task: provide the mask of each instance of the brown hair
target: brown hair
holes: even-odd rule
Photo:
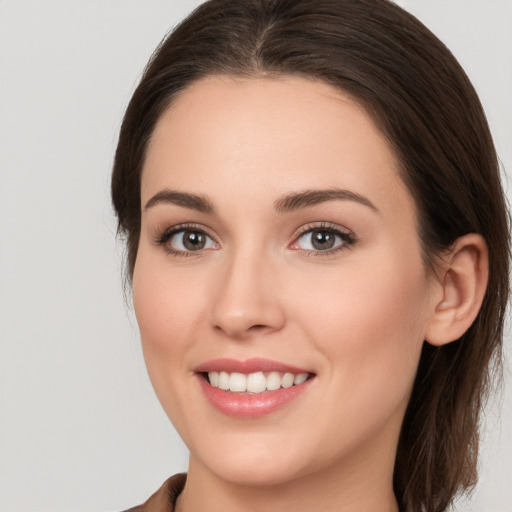
[[[442,512],[461,489],[470,489],[476,481],[479,416],[489,388],[493,368],[500,369],[504,314],[508,297],[509,237],[507,212],[499,175],[499,165],[484,113],[469,79],[451,53],[421,22],[388,0],[210,0],[195,10],[157,47],[129,104],[121,128],[112,177],[112,195],[121,233],[126,236],[128,277],[132,276],[137,254],[140,226],[140,180],[147,145],[158,119],[180,91],[204,76],[219,74],[238,76],[298,75],[321,80],[351,94],[367,109],[393,148],[402,166],[402,176],[415,199],[425,264],[429,270],[435,269],[435,257],[463,234],[480,233],[489,247],[490,274],[487,293],[477,319],[459,341],[438,348],[425,342],[410,402],[404,420],[395,463],[394,486],[401,511]]]

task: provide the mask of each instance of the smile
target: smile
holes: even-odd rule
[[[257,418],[271,413],[293,402],[296,398],[307,390],[315,379],[316,375],[308,370],[264,359],[252,359],[244,361],[239,361],[231,359],[218,359],[199,366],[195,370],[201,389],[208,402],[225,415],[238,418]]]
[[[278,372],[271,372],[266,375],[262,371],[258,372],[246,374],[235,372],[229,373],[225,371],[218,372],[212,371],[207,373],[210,386],[235,393],[243,393],[260,394],[266,391],[275,391],[282,388],[286,389],[303,383],[308,379],[309,373],[304,373],[295,374],[288,372],[284,373]]]

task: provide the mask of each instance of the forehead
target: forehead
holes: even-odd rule
[[[187,189],[193,187],[195,192],[206,194],[216,191],[219,183],[246,189],[248,198],[262,188],[269,197],[292,189],[343,187],[361,193],[374,195],[391,206],[397,206],[396,194],[410,196],[399,175],[399,165],[386,140],[364,108],[348,94],[322,82],[296,77],[262,78],[238,78],[215,76],[195,82],[179,95],[158,121],[149,144],[142,179],[142,200],[162,188]]]

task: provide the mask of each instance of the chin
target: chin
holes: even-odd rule
[[[300,450],[281,440],[257,439],[252,438],[238,441],[232,439],[229,447],[222,447],[221,443],[217,444],[217,449],[211,450],[211,445],[205,449],[198,449],[198,458],[194,454],[194,449],[191,450],[191,466],[195,459],[212,473],[222,480],[235,484],[246,486],[276,486],[293,480],[308,472],[304,466],[306,459],[304,452],[299,456]]]
[[[213,464],[207,468],[219,478],[227,482],[241,486],[260,487],[270,487],[284,484],[294,480],[302,475],[298,472],[295,464],[289,464],[285,461],[266,460],[263,464],[248,460],[242,461],[227,461],[224,459],[222,464]]]

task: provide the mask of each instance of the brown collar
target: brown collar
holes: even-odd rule
[[[186,473],[181,473],[173,476],[166,480],[159,490],[154,493],[144,504],[129,509],[124,512],[173,512],[178,497],[185,485],[186,481]]]

